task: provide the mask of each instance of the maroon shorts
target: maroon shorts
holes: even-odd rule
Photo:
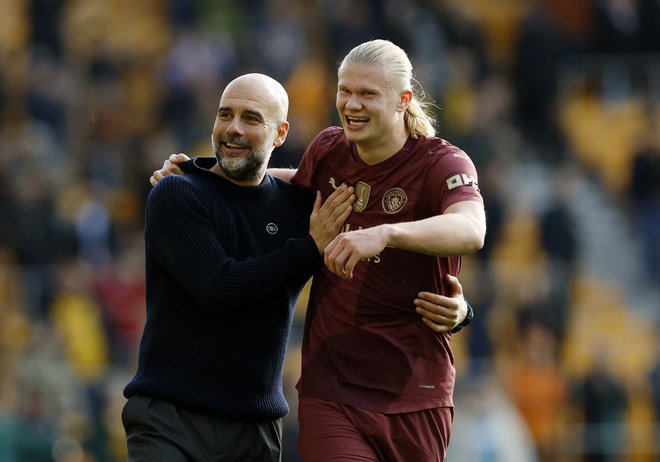
[[[298,416],[300,428],[298,444],[303,460],[313,462],[336,461],[361,461],[365,462],[396,461],[435,462],[444,461],[449,440],[454,411],[451,407],[436,408],[414,412],[398,414],[386,414],[364,410],[345,405],[300,396]]]

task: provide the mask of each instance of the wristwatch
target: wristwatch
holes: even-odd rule
[[[450,332],[452,333],[456,333],[463,329],[465,327],[470,324],[474,317],[474,311],[472,307],[468,301],[466,299],[467,309],[467,313],[465,319],[459,324],[453,328]]]

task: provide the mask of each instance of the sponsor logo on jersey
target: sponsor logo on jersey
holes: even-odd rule
[[[272,235],[276,234],[278,231],[279,230],[277,225],[273,223],[268,223],[266,226],[266,232]]]
[[[408,199],[406,193],[400,188],[396,187],[389,190],[383,195],[382,202],[382,206],[384,211],[389,214],[393,214],[399,212],[406,204]]]
[[[469,175],[465,173],[456,174],[445,181],[449,190],[453,189],[460,186],[472,186],[478,189],[478,182],[476,178]]]

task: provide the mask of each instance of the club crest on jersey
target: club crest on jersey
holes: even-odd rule
[[[382,202],[383,209],[386,213],[391,214],[397,213],[399,211],[404,207],[408,199],[406,193],[400,188],[396,187],[389,190],[383,195]]]
[[[370,194],[370,186],[360,180],[355,187],[355,193],[357,198],[353,206],[353,207],[356,212],[360,212],[364,210],[367,206]]]
[[[268,223],[266,226],[266,230],[269,234],[273,235],[277,233],[278,231],[279,230],[277,225],[273,223]]]

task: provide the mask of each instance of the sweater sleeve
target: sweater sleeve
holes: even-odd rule
[[[147,251],[152,253],[159,264],[177,280],[201,305],[210,310],[229,309],[237,303],[243,303],[261,298],[305,281],[309,278],[320,258],[315,242],[309,234],[301,238],[289,238],[281,248],[263,255],[242,259],[231,258],[223,247],[217,237],[218,230],[213,228],[201,192],[188,182],[173,175],[162,180],[151,192],[147,201],[145,220],[145,232]]]

